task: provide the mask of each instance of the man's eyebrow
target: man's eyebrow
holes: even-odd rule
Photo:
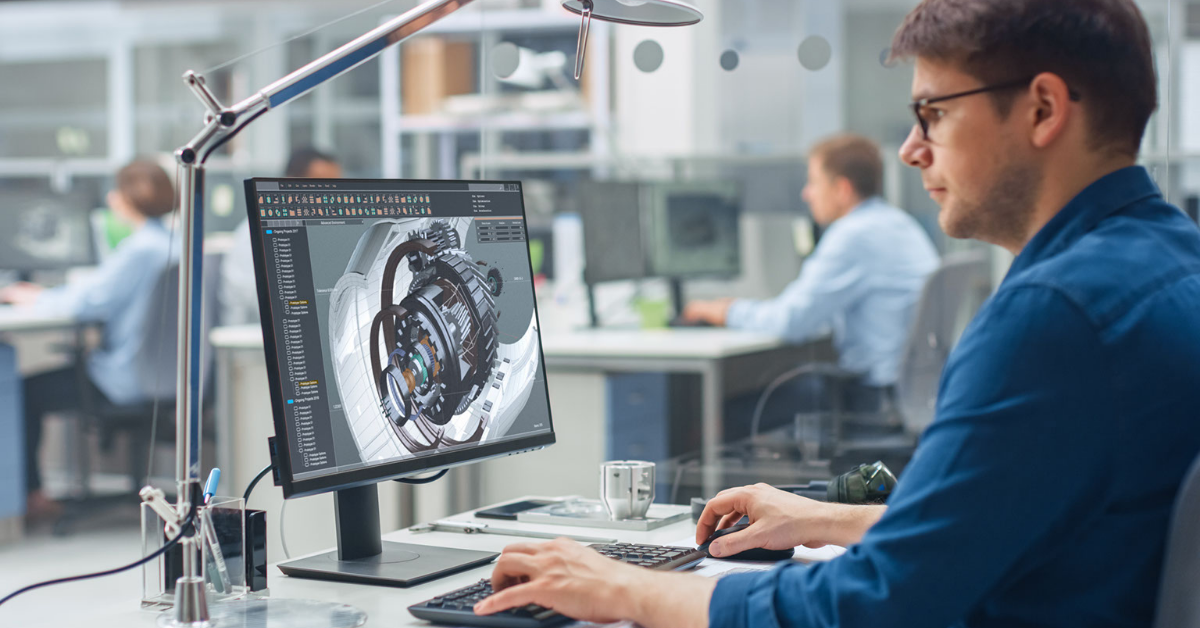
[[[931,97],[935,94],[931,90],[925,89],[921,89],[913,92],[912,97],[913,102],[915,102],[927,98]]]

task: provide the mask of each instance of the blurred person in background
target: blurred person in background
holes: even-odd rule
[[[117,171],[115,189],[108,193],[106,202],[116,216],[130,226],[134,232],[123,240],[95,271],[52,289],[23,281],[0,289],[0,302],[31,307],[49,314],[67,315],[81,321],[102,323],[103,337],[99,347],[89,354],[86,366],[87,375],[82,385],[92,388],[91,393],[114,404],[130,404],[148,399],[133,367],[147,321],[159,305],[150,300],[160,276],[178,254],[178,247],[172,246],[170,229],[167,222],[175,204],[175,189],[167,173],[152,159],[138,159]],[[62,508],[44,493],[38,456],[44,418],[47,414],[79,408],[82,399],[81,380],[75,366],[28,376],[23,384],[25,418],[27,515],[31,521],[55,518]]]
[[[939,265],[939,256],[925,231],[909,213],[888,204],[882,197],[883,164],[878,145],[866,137],[841,133],[819,142],[809,153],[807,183],[802,194],[816,222],[825,230],[817,245],[804,262],[798,277],[777,296],[767,300],[727,299],[690,302],[682,315],[686,320],[772,334],[798,344],[832,333],[841,369],[862,375],[856,383],[845,387],[845,408],[868,413],[877,410],[897,380],[899,365],[917,303],[927,278]],[[764,416],[787,415],[831,405],[819,377],[804,377],[778,390]],[[759,396],[755,393],[732,402],[730,416],[747,415]],[[728,432],[730,436],[740,436],[747,426],[741,424]]]
[[[221,269],[220,296],[220,323],[226,325],[259,324],[258,298],[250,240],[248,220],[244,220],[233,230],[231,247],[223,259]],[[290,156],[283,176],[291,178],[342,178],[342,168],[333,155],[309,147],[296,150]]]

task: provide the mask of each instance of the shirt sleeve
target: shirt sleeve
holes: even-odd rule
[[[853,239],[846,234],[831,230],[804,263],[798,278],[792,282],[775,298],[764,300],[741,299],[733,302],[727,312],[726,327],[759,331],[779,336],[791,342],[802,342],[823,333],[837,315],[862,294],[865,279],[859,251],[850,245]]]
[[[124,241],[95,271],[61,286],[43,291],[34,306],[44,311],[67,314],[79,320],[101,322],[110,320],[127,306],[139,290],[143,290],[148,276],[159,273],[167,261],[163,256],[162,252],[146,246],[140,246],[135,234]]]
[[[834,561],[807,567],[796,563],[761,574],[727,576],[718,583],[709,610],[711,627],[747,626],[881,628],[952,625],[965,619],[992,592],[1004,589],[1037,556],[1047,554],[1100,511],[1097,487],[1113,481],[1109,468],[1116,431],[1112,380],[1094,326],[1070,301],[1047,287],[1016,287],[998,295],[968,330],[945,369],[936,416],[906,469],[883,517],[860,542]]]

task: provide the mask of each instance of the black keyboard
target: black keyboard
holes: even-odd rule
[[[436,623],[470,627],[501,628],[548,628],[575,620],[553,610],[535,605],[512,609],[489,615],[476,615],[473,611],[474,605],[494,592],[489,578],[474,584],[412,606],[407,608],[413,616]],[[606,556],[635,565],[664,571],[684,569],[695,565],[706,557],[705,552],[692,548],[623,543],[613,544],[598,544],[589,546]]]

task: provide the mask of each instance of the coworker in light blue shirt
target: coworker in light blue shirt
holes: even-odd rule
[[[823,141],[810,152],[807,183],[803,195],[816,221],[826,229],[813,253],[805,260],[800,275],[775,298],[764,300],[741,299],[690,303],[684,313],[685,319],[774,334],[797,344],[832,331],[840,366],[849,371],[863,374],[863,384],[883,387],[896,382],[898,365],[916,304],[928,275],[938,267],[938,254],[921,226],[908,213],[887,204],[878,196],[882,183],[882,163],[877,145],[863,137],[842,134]]]
[[[108,204],[117,217],[131,224],[134,230],[94,272],[57,288],[45,289],[33,284],[19,283],[0,290],[0,301],[32,307],[48,314],[64,314],[80,320],[102,323],[103,341],[89,356],[87,365],[88,386],[114,404],[128,404],[146,400],[146,394],[134,368],[138,354],[151,348],[144,346],[143,340],[148,318],[157,311],[151,300],[155,285],[173,257],[178,257],[178,247],[172,246],[169,229],[163,222],[174,208],[174,189],[165,171],[153,161],[138,160],[122,168],[116,176],[116,189],[108,194]],[[37,458],[43,416],[48,413],[77,408],[80,403],[79,379],[74,369],[68,368],[35,375],[24,380],[24,395],[26,419],[28,514],[35,519],[40,515],[52,516],[57,509],[42,493]]]

